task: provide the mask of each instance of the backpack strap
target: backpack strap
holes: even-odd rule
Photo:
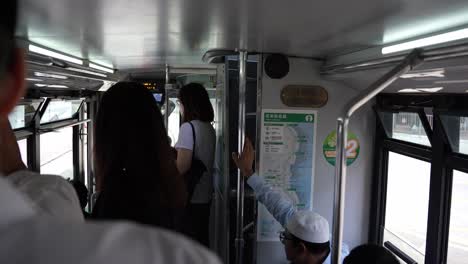
[[[193,161],[195,157],[196,140],[196,136],[194,127],[192,123],[190,122],[188,123],[190,124],[192,131],[193,141],[192,160],[192,164],[193,162]]]

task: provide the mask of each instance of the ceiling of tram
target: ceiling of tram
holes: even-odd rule
[[[468,2],[464,0],[398,0],[394,1],[382,0],[355,0],[351,1],[335,0],[322,1],[312,0],[296,0],[292,1],[274,0],[111,0],[21,0],[21,16],[18,31],[18,36],[39,44],[105,65],[111,65],[119,69],[152,68],[158,65],[171,64],[200,64],[202,55],[209,49],[219,48],[226,49],[245,48],[250,51],[277,52],[306,57],[323,57],[335,54],[349,52],[463,26],[468,24]]]

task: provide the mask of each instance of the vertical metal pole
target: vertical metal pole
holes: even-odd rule
[[[245,136],[245,121],[246,87],[246,73],[247,51],[239,51],[239,107],[238,140],[238,152],[241,153],[244,144]],[[240,170],[238,170],[237,183],[237,208],[236,237],[235,241],[236,247],[236,263],[239,264],[243,263],[243,252],[244,244],[243,231],[244,225],[243,221],[244,211],[244,182]]]
[[[74,174],[73,178],[80,181],[84,184],[84,143],[82,131],[83,131],[86,124],[82,124],[73,126],[72,131],[73,129],[73,150],[72,148],[73,156],[73,162]],[[84,109],[87,102],[83,101],[80,107],[78,114],[78,121],[84,120]]]
[[[35,118],[31,123],[31,124],[33,131],[33,135],[32,135],[27,138],[27,165],[30,171],[31,170],[40,173],[40,136],[39,132],[40,122],[40,118]]]
[[[341,244],[343,237],[343,230],[344,210],[344,206],[346,179],[346,160],[345,147],[347,143],[348,123],[348,119],[338,118],[337,123],[337,145],[336,154],[335,175],[339,175],[339,177],[335,177],[334,204],[334,209],[335,207],[333,218],[334,216],[333,232],[334,236],[332,245],[334,250],[333,253],[333,263],[340,263],[341,255]]]
[[[332,256],[332,263],[335,264],[341,263],[341,251],[343,236],[343,229],[345,201],[346,173],[346,149],[348,128],[349,120],[354,113],[378,94],[395,81],[403,74],[405,74],[423,61],[419,56],[419,52],[415,50],[408,55],[402,63],[397,66],[374,83],[370,87],[354,98],[345,106],[344,111],[337,120],[337,149],[335,169],[335,185],[334,204],[333,227]]]
[[[165,70],[165,109],[164,122],[166,129],[167,132],[168,130],[168,126],[169,108],[169,91],[170,73],[170,69],[168,65],[166,65]]]
[[[94,164],[94,157],[93,153],[94,147],[94,129],[95,119],[97,111],[98,101],[99,103],[99,96],[93,96],[88,104],[87,114],[87,118],[93,120],[87,124],[87,148],[88,157],[87,155],[88,171],[87,175],[88,181],[87,179],[88,185],[88,207],[90,212],[92,212],[94,206],[94,202],[93,195],[96,191],[96,182]]]
[[[83,144],[81,142],[81,130],[80,128],[84,125],[76,125],[72,127],[72,145],[73,145],[72,149],[73,161],[73,179],[76,180],[83,182],[84,178],[82,172],[83,174],[83,153],[82,148]]]
[[[46,110],[51,100],[52,99],[48,98],[41,104],[40,108],[35,115],[33,120],[31,124],[33,132],[32,136],[28,137],[27,142],[27,158],[28,168],[33,171],[40,173],[40,143],[41,140],[39,131],[40,127],[40,121]]]

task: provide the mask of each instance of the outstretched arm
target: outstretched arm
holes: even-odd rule
[[[297,210],[297,209],[293,202],[283,190],[273,187],[266,182],[265,182],[264,178],[254,174],[252,169],[255,153],[251,142],[247,137],[241,154],[233,153],[233,159],[237,167],[240,169],[243,176],[247,181],[248,185],[254,189],[257,200],[261,202],[281,225],[285,226],[291,217]]]
[[[279,223],[283,226],[287,224],[289,220],[297,210],[297,209],[294,203],[284,191],[278,188],[273,188],[270,184],[266,183],[263,177],[262,177],[255,174],[248,178],[247,183],[254,190],[257,200],[261,202]]]

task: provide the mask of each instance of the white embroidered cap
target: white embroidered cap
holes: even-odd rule
[[[325,243],[330,241],[330,235],[329,224],[327,220],[323,217],[318,214],[311,211],[303,210],[305,211],[297,211],[293,216],[288,223],[286,227],[289,233],[307,242],[314,243]]]

